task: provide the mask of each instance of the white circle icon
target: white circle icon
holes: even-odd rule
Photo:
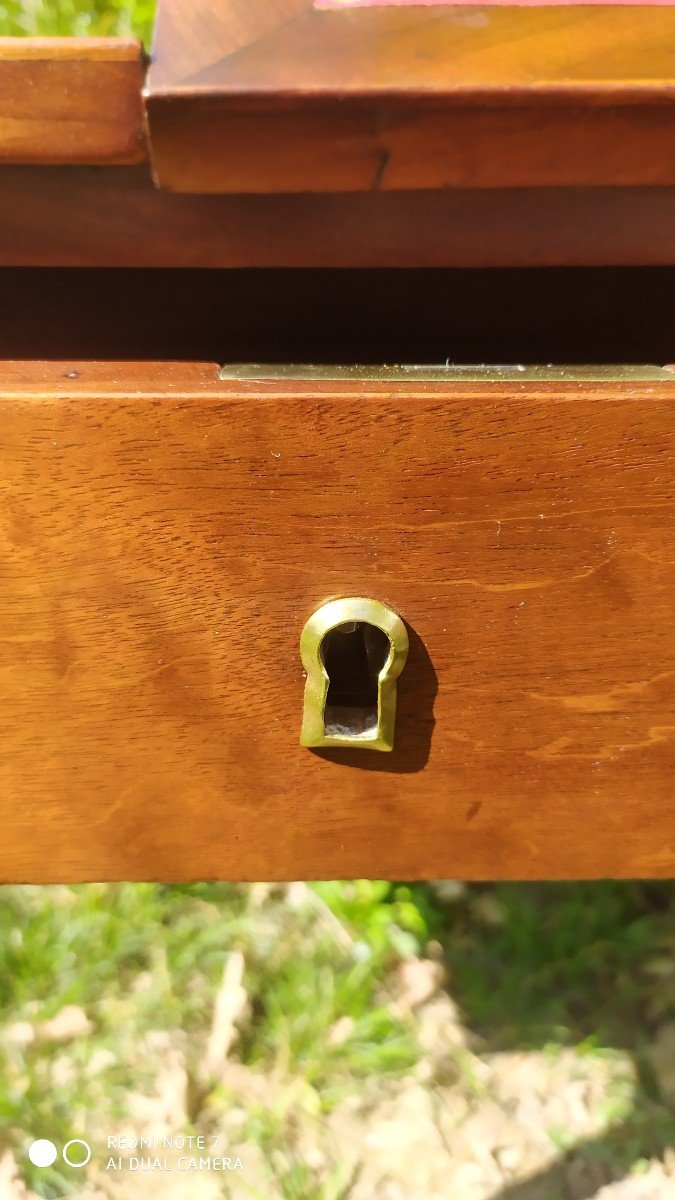
[[[81,1168],[87,1165],[91,1158],[92,1154],[91,1148],[87,1142],[81,1139],[71,1139],[64,1147],[62,1152],[63,1158],[67,1165],[73,1168]],[[69,1149],[76,1146],[82,1147],[86,1156],[79,1161],[73,1161],[68,1156]]]
[[[57,1155],[57,1149],[54,1143],[47,1139],[39,1139],[32,1142],[28,1150],[28,1156],[30,1161],[34,1166],[42,1168],[48,1167],[52,1165],[56,1159]]]

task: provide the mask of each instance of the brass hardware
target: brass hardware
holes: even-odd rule
[[[405,665],[408,653],[408,635],[403,621],[390,609],[380,602],[363,598],[345,598],[326,603],[311,616],[304,627],[300,641],[300,652],[307,677],[305,686],[301,744],[308,747],[356,747],[391,752],[394,742],[397,679]]]
[[[287,380],[314,382],[348,381],[361,382],[406,382],[471,383],[475,382],[496,383],[598,382],[672,381],[673,369],[648,365],[597,365],[583,366],[547,364],[543,365],[399,365],[393,366],[258,364],[226,364],[219,372],[220,379],[239,381],[274,381]]]

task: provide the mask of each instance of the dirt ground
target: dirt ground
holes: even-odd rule
[[[151,1089],[125,1096],[126,1114],[115,1133],[131,1128],[159,1139],[193,1128],[208,1138],[221,1137],[218,1153],[242,1162],[234,1171],[180,1172],[178,1150],[143,1150],[167,1169],[131,1171],[131,1154],[124,1152],[122,1170],[109,1170],[103,1129],[80,1196],[85,1200],[215,1200],[219,1197],[351,1200],[675,1200],[675,1153],[666,1152],[660,1161],[640,1161],[627,1177],[611,1149],[623,1139],[634,1110],[635,1067],[630,1055],[616,1050],[602,1054],[561,1047],[511,1052],[486,1052],[464,1028],[435,963],[414,960],[401,966],[390,1002],[415,1021],[422,1054],[411,1073],[386,1085],[374,1078],[325,1114],[313,1110],[302,1080],[261,1073],[229,1056],[246,1000],[237,977],[226,980],[202,1066],[219,1085],[200,1090],[181,1034],[149,1033],[144,1050],[161,1065]],[[654,1048],[654,1065],[665,1092],[672,1088],[675,1075],[675,1031],[667,1026]],[[0,1162],[0,1200],[39,1200],[20,1180],[15,1160],[8,1152]],[[255,1134],[255,1114],[274,1113],[276,1133],[271,1141]],[[338,1041],[350,1032],[340,1020],[328,1035]]]

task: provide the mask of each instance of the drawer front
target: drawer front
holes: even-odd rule
[[[675,871],[675,596],[673,427],[675,377],[597,381],[220,380],[214,365],[7,364],[2,370],[0,661],[0,878],[5,881],[348,877],[544,878],[673,875]],[[411,649],[400,681],[394,751],[313,750],[300,746],[304,677],[297,643],[307,618],[324,600],[362,595],[388,604],[407,624]]]

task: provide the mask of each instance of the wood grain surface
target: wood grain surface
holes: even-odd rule
[[[0,162],[29,163],[131,163],[143,161],[146,156],[141,92],[145,67],[141,45],[137,41],[120,39],[50,38],[40,39],[0,38]]]
[[[250,196],[178,195],[153,188],[147,167],[89,168],[0,166],[0,265],[47,266],[195,267],[471,267],[618,265],[675,265],[675,187],[487,190]]]
[[[160,0],[153,53],[146,93],[154,173],[163,187],[182,192],[337,192],[431,188],[659,185],[675,184],[675,59],[675,7],[494,8],[471,11],[451,6],[318,11],[310,0]]]
[[[0,630],[0,879],[29,880],[378,877],[551,878],[673,875],[675,867],[675,567],[672,530],[675,499],[672,441],[675,382],[549,384],[223,383],[212,364],[21,364],[3,367]],[[298,744],[303,685],[297,638],[309,613],[330,596],[361,593],[388,602],[409,624],[412,653],[400,683],[396,749],[390,756],[304,750]]]

